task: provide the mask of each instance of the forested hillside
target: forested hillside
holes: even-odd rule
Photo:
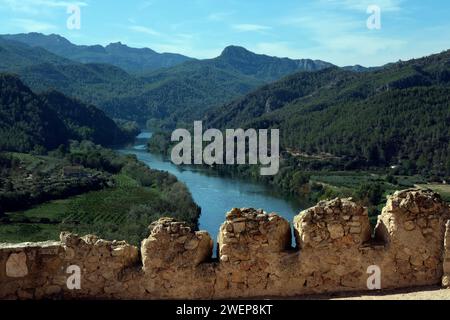
[[[355,73],[336,68],[332,68],[314,73],[300,73],[264,87],[244,97],[222,107],[219,112],[211,113],[208,117],[208,126],[226,128],[242,127],[263,128],[280,128],[282,145],[297,154],[310,154],[329,153],[333,155],[350,157],[348,167],[397,165],[404,169],[406,173],[434,173],[440,175],[450,175],[450,50],[430,57],[392,64],[381,70],[362,73]]]
[[[32,49],[26,45],[18,42],[5,40],[0,36],[0,71],[4,71],[31,66],[38,64],[42,64],[46,63],[53,64],[71,64],[70,60],[61,57],[51,53],[41,48],[36,48]]]
[[[52,90],[41,94],[40,97],[52,110],[56,112],[58,116],[64,123],[69,130],[72,138],[80,141],[85,140],[89,140],[101,145],[108,145],[121,143],[133,140],[138,132],[133,131],[127,133],[121,128],[110,118],[106,116],[105,112],[92,105],[85,104],[80,101],[70,98],[57,91]]]
[[[164,123],[172,124],[182,122],[190,122],[203,118],[205,111],[243,95],[264,84],[274,81],[299,70],[310,71],[323,69],[332,65],[322,61],[284,59],[255,54],[241,47],[228,46],[219,57],[207,60],[190,61],[170,69],[157,71],[143,77],[146,82],[153,84],[142,97],[142,102],[151,101],[152,118],[164,119]]]
[[[66,142],[70,136],[68,129],[54,111],[20,82],[18,78],[6,75],[0,75],[0,150],[29,151],[39,147],[53,149]]]
[[[125,142],[132,139],[127,133],[122,130],[100,110],[96,108],[67,97],[60,93],[52,91],[41,95],[36,95],[15,76],[0,73],[0,150],[25,152],[34,151],[38,152],[54,149],[63,144],[67,144],[70,139],[79,140],[88,140],[105,145]]]
[[[57,56],[39,47],[34,48],[15,41],[5,40],[0,37],[0,71],[17,74],[24,83],[37,93],[54,89],[63,93],[68,96],[77,98],[86,103],[93,104],[104,110],[107,109],[108,101],[124,96],[128,97],[141,95],[145,88],[145,83],[117,67],[104,64],[83,64]]]

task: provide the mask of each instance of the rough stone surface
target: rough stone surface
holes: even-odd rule
[[[445,238],[444,241],[443,263],[443,272],[442,285],[445,287],[450,288],[450,219],[446,224]]]
[[[306,210],[299,215],[295,217],[294,222],[295,228],[298,233],[297,239],[297,243],[300,248],[320,248],[333,246],[334,248],[360,245],[371,239],[371,230],[369,222],[367,209],[357,205],[349,199],[335,199],[330,201],[322,201],[316,206]]]
[[[216,271],[217,278],[215,288],[216,296],[225,298],[230,296],[237,297],[253,296],[255,291],[259,290],[263,291],[272,285],[272,281],[281,275],[279,256],[291,245],[291,233],[290,224],[284,219],[274,214],[269,214],[253,209],[240,209],[234,208],[226,216],[226,220],[220,229],[218,242],[219,256],[221,262]]]
[[[379,239],[386,243],[388,250],[388,258],[392,260],[391,264],[398,274],[398,279],[392,281],[401,285],[405,283],[411,283],[415,285],[426,285],[432,282],[440,282],[443,275],[443,256],[445,229],[446,222],[449,218],[449,207],[441,199],[439,195],[430,191],[416,190],[412,189],[397,192],[388,198],[387,204],[378,219],[376,234]]]
[[[25,277],[28,273],[27,260],[27,256],[22,252],[18,253],[11,253],[6,263],[6,275],[9,277],[16,278]]]
[[[375,265],[380,267],[382,289],[391,289],[440,284],[450,286],[450,221],[449,207],[432,191],[408,190],[397,192],[388,198],[387,204],[379,218],[376,228],[372,233],[367,214],[367,209],[356,204],[350,199],[337,199],[322,202],[300,213],[294,220],[294,231],[297,248],[291,248],[291,225],[278,215],[252,209],[232,209],[227,215],[218,237],[218,260],[212,260],[213,243],[207,232],[191,230],[185,223],[164,217],[151,225],[149,237],[143,241],[140,250],[122,241],[106,241],[91,235],[81,237],[68,233],[62,233],[60,242],[14,244],[0,244],[0,299],[42,299],[46,298],[79,299],[202,299],[298,296],[308,294],[367,290],[368,267]],[[81,290],[70,290],[67,285],[69,277],[68,267],[79,266]]]
[[[195,267],[210,258],[212,254],[213,243],[208,233],[203,231],[194,232],[183,222],[178,222],[171,218],[163,218],[156,222],[150,226],[151,233],[149,237],[143,241],[141,247],[143,262],[143,269],[145,272],[175,266],[179,268]]]

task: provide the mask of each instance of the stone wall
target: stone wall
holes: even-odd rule
[[[443,272],[442,285],[445,287],[450,288],[450,222],[449,220],[446,224],[445,238],[444,242],[443,263]]]
[[[450,220],[449,207],[432,191],[406,190],[390,196],[374,231],[370,227],[367,209],[356,204],[350,199],[337,199],[321,202],[317,205],[300,213],[294,220],[294,233],[297,247],[291,248],[291,224],[277,215],[251,209],[233,209],[228,213],[219,233],[217,260],[212,259],[213,241],[206,231],[192,231],[185,223],[168,218],[161,219],[150,226],[150,236],[142,242],[140,249],[120,241],[106,241],[91,235],[82,237],[67,233],[61,234],[60,242],[33,243],[14,245],[0,244],[0,299],[40,299],[44,298],[67,299],[205,299],[263,297],[284,297],[320,293],[367,290],[368,268],[376,265],[381,272],[381,289],[388,289],[441,284],[450,285]],[[78,289],[74,278],[79,270],[81,276]]]

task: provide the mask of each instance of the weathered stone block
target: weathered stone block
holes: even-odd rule
[[[28,275],[27,256],[24,252],[20,252],[18,253],[11,253],[6,263],[6,274],[8,277],[15,278],[20,278],[24,277]]]

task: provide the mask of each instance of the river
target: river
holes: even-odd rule
[[[240,208],[247,207],[259,209],[264,209],[267,213],[275,212],[292,222],[294,216],[300,212],[300,204],[293,199],[282,197],[278,195],[266,187],[258,184],[229,178],[214,176],[205,173],[201,168],[197,169],[193,168],[186,169],[182,169],[171,162],[158,155],[150,153],[146,150],[146,143],[151,136],[151,132],[143,132],[138,136],[134,145],[118,150],[124,154],[133,154],[137,156],[139,160],[145,163],[150,167],[157,170],[166,171],[174,175],[181,181],[185,183],[189,189],[195,202],[201,207],[202,213],[199,222],[199,229],[208,231],[215,241],[220,226],[225,219],[226,212],[235,207]]]

